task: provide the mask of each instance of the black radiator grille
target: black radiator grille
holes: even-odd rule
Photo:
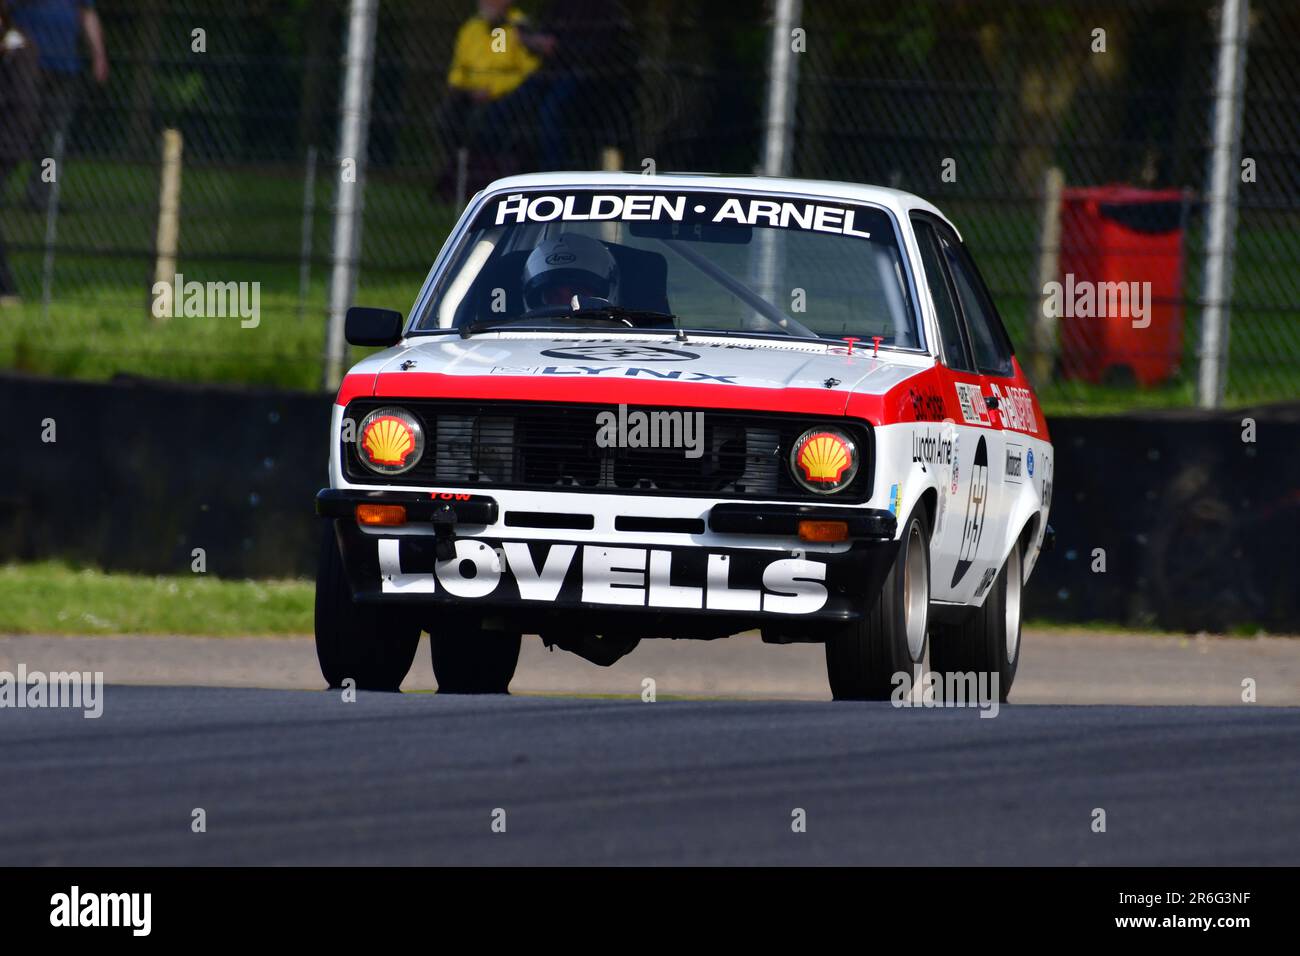
[[[635,493],[661,493],[743,498],[772,497],[827,501],[831,496],[814,495],[792,480],[786,460],[793,443],[809,427],[832,425],[852,433],[863,460],[852,486],[832,498],[838,502],[866,500],[871,485],[871,436],[866,426],[841,420],[726,410],[630,407],[627,413],[641,412],[683,438],[697,434],[683,417],[702,413],[702,454],[692,459],[682,447],[601,447],[597,440],[601,412],[618,417],[618,406],[588,405],[359,399],[349,405],[345,415],[357,426],[367,413],[384,405],[402,407],[417,416],[424,427],[426,445],[422,460],[409,472],[396,476],[378,476],[360,463],[354,444],[344,442],[343,459],[348,480],[372,484],[563,490]]]

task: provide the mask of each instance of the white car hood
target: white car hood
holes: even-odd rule
[[[463,339],[455,335],[416,337],[382,356],[368,369],[378,372],[375,395],[401,396],[403,373],[499,378],[505,392],[509,388],[506,378],[535,377],[692,383],[768,389],[828,389],[850,394],[881,394],[934,363],[930,356],[886,350],[873,357],[871,343],[856,345],[851,355],[845,346],[716,337],[693,337],[682,343],[669,336],[604,337],[590,335],[495,333]]]

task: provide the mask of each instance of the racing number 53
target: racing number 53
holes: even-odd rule
[[[997,394],[996,380],[1011,380],[1014,375],[1010,344],[984,287],[952,229],[935,218],[918,212],[912,219],[939,332],[941,357],[951,377],[960,410],[958,466],[961,482],[950,501],[951,517],[937,535],[933,583],[935,599],[968,601],[985,579],[969,571],[979,564],[999,563],[1002,556],[992,553],[1005,532],[1005,496],[1000,477],[1004,472],[995,465],[1005,459],[1006,444],[998,416],[988,408],[988,396]]]

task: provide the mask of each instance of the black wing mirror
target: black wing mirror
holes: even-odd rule
[[[386,347],[394,345],[401,340],[404,318],[401,313],[392,310],[364,307],[350,307],[346,314],[345,323],[345,338],[349,344],[357,346],[371,346]]]

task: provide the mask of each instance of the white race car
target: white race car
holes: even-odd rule
[[[757,629],[765,642],[824,642],[830,687],[836,699],[886,699],[919,674],[991,677],[1004,700],[1018,666],[1022,589],[1047,539],[1054,458],[1045,421],[988,292],[955,227],[933,205],[905,192],[852,184],[740,177],[567,173],[499,180],[473,199],[434,263],[410,314],[354,307],[345,322],[349,343],[387,347],[350,369],[333,408],[329,485],[316,499],[326,520],[317,584],[315,642],[329,685],[396,690],[410,667],[422,630],[430,633],[435,676],[443,692],[505,693],[514,674],[523,633],[607,665],[649,638],[718,638]]]

